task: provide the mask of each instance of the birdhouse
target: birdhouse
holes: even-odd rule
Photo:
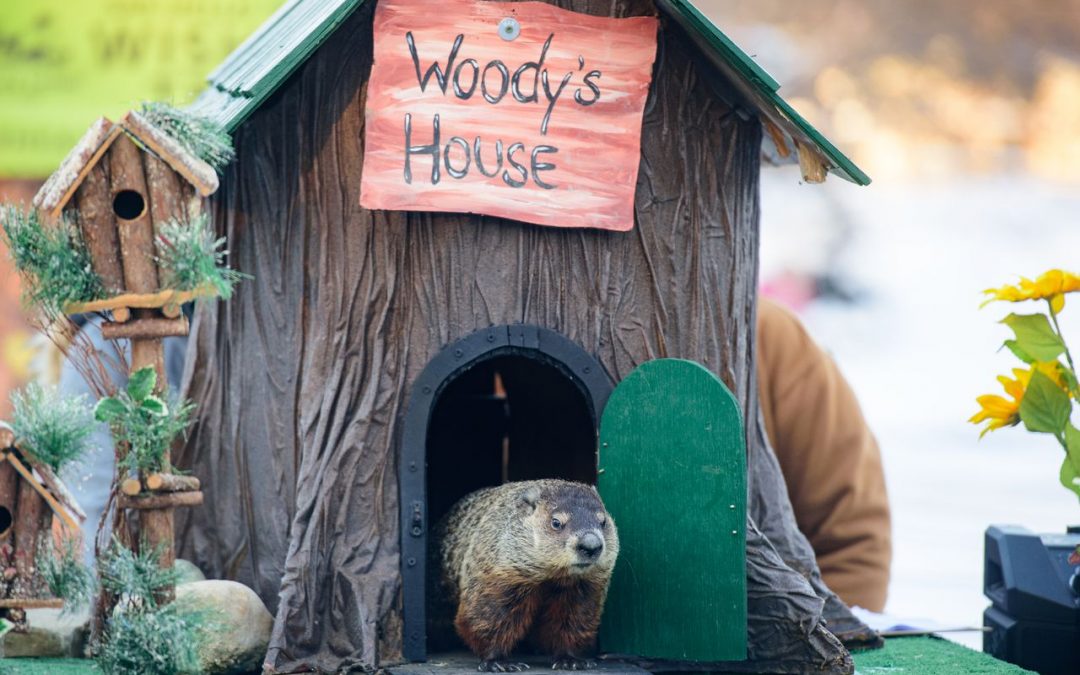
[[[619,527],[622,541],[598,647],[659,669],[850,673],[851,657],[841,644],[864,646],[878,640],[821,581],[810,545],[797,529],[779,467],[762,429],[753,377],[760,169],[767,163],[797,162],[807,183],[833,176],[864,185],[868,177],[783,100],[777,83],[688,0],[597,0],[517,3],[464,0],[291,0],[210,75],[209,86],[189,110],[217,121],[234,134],[238,156],[209,207],[237,268],[254,276],[226,305],[205,307],[191,339],[185,394],[199,404],[198,420],[176,462],[201,478],[204,508],[178,516],[179,551],[213,576],[235,579],[254,587],[276,616],[265,672],[397,668],[428,659],[425,673],[446,663],[428,639],[430,530],[453,502],[473,489],[515,480],[558,477],[596,484]]]
[[[171,245],[164,234],[173,223],[202,227],[203,200],[218,189],[216,170],[141,113],[130,111],[116,124],[103,117],[94,123],[36,195],[32,203],[47,224],[63,219],[77,225],[106,298],[68,303],[61,308],[65,313],[110,312],[112,321],[101,323],[101,335],[106,339],[127,339],[130,343],[127,362],[131,375],[148,366],[156,371],[153,388],[159,394],[167,388],[162,338],[188,335],[188,321],[180,306],[194,298],[219,294],[218,288],[209,282],[194,288],[168,288],[172,278],[163,271],[164,248]],[[202,502],[197,481],[166,473],[126,477],[115,504],[119,509],[139,511],[139,540],[157,551],[160,565],[170,568],[174,559],[173,513],[176,507],[194,506]],[[172,587],[162,590],[162,598],[172,597]],[[167,467],[169,458],[166,450],[161,461]]]
[[[69,314],[108,310],[115,323],[127,323],[133,309],[155,311],[142,313],[143,327],[108,327],[106,337],[128,337],[149,332],[160,337],[186,334],[186,321],[180,317],[180,305],[196,296],[212,294],[211,288],[184,292],[160,287],[156,233],[168,221],[187,222],[202,210],[202,200],[217,190],[218,180],[215,170],[137,112],[130,111],[116,124],[103,117],[95,122],[36,194],[32,205],[52,222],[66,215],[77,223],[89,252],[94,270],[108,295],[107,299],[69,305],[63,309]],[[153,321],[158,311],[171,321]]]
[[[25,626],[25,610],[35,608],[60,608],[64,601],[49,596],[37,574],[36,557],[42,542],[53,535],[54,521],[69,536],[80,537],[80,528],[86,517],[71,494],[51,468],[20,452],[10,427],[0,422],[0,567],[0,612],[18,626]]]

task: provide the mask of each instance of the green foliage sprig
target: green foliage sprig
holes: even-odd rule
[[[175,602],[154,610],[134,612],[127,610],[117,610],[107,622],[107,633],[97,647],[95,658],[97,664],[107,675],[176,675],[180,673],[194,673],[199,671],[198,647],[204,633],[202,614]]]
[[[103,638],[94,648],[96,664],[108,675],[171,675],[198,672],[198,649],[213,625],[213,618],[205,611],[176,600],[164,605],[159,604],[156,593],[177,580],[175,569],[161,569],[159,551],[143,546],[144,552],[134,553],[115,540],[99,563],[102,587],[120,597],[121,601],[107,622]]]
[[[210,119],[189,113],[163,102],[143,102],[140,112],[143,116],[183,146],[186,150],[204,161],[219,172],[235,158],[235,153],[230,135],[223,127]]]
[[[90,301],[102,298],[104,291],[99,277],[94,273],[89,255],[78,228],[66,215],[54,228],[45,226],[36,211],[8,204],[0,209],[4,240],[17,269],[27,282],[24,291],[24,299],[31,304],[38,305],[48,312],[60,313],[64,304]]]
[[[160,254],[158,261],[162,277],[162,287],[185,291],[208,285],[213,286],[221,297],[227,299],[231,296],[234,285],[248,275],[227,267],[225,257],[229,252],[224,249],[226,238],[215,239],[206,214],[199,214],[188,223],[172,220],[159,227],[158,240]]]
[[[99,571],[102,587],[110,593],[120,598],[122,605],[129,608],[148,609],[156,609],[158,605],[157,593],[163,588],[175,585],[179,577],[175,567],[167,568],[160,567],[161,552],[144,544],[141,552],[134,552],[114,539],[108,550],[99,562]]]
[[[54,389],[31,383],[23,389],[12,394],[13,415],[12,427],[23,451],[57,471],[80,460],[90,448],[90,438],[97,425],[85,396],[63,397]]]
[[[176,437],[186,431],[195,404],[188,402],[177,402],[171,405],[154,394],[157,381],[157,374],[153,367],[147,366],[132,373],[125,390],[113,396],[100,399],[95,407],[94,416],[98,421],[107,423],[111,426],[116,442],[127,444],[127,450],[118,462],[118,469],[151,473],[171,469],[163,457]]]
[[[50,595],[65,601],[64,613],[72,613],[87,606],[95,594],[95,580],[92,570],[82,562],[82,553],[74,538],[65,539],[60,550],[56,550],[52,537],[47,536],[42,539],[35,557],[35,566]]]

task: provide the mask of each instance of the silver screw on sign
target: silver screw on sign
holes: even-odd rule
[[[498,32],[502,40],[511,41],[517,38],[520,33],[520,23],[514,18],[508,17],[499,22]]]

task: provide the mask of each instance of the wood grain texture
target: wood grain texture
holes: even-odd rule
[[[188,334],[189,326],[186,317],[178,316],[174,318],[151,317],[116,323],[102,323],[101,328],[102,335],[106,340],[141,338],[161,338],[173,336],[184,336]]]
[[[478,213],[551,226],[599,228],[624,231],[633,227],[642,112],[648,92],[656,48],[657,20],[651,17],[616,19],[573,13],[539,2],[512,3],[469,0],[383,0],[376,9],[374,59],[365,112],[365,150],[361,205],[367,208]],[[502,19],[513,16],[520,33],[510,41],[499,33]],[[424,80],[433,63],[446,73],[442,85],[433,75]],[[406,153],[405,148],[432,147],[435,153]]]
[[[236,579],[254,588],[277,616],[266,663],[270,672],[381,667],[402,657],[396,453],[412,381],[443,345],[483,327],[524,322],[557,330],[595,355],[617,381],[651,358],[672,357],[697,361],[724,380],[746,414],[750,480],[747,556],[750,658],[789,656],[800,667],[812,651],[824,672],[843,672],[842,648],[812,642],[823,604],[804,577],[789,568],[753,523],[760,516],[801,571],[817,569],[792,517],[780,470],[760,428],[753,362],[761,124],[736,114],[726,102],[738,99],[678,28],[663,18],[654,81],[644,114],[633,231],[626,233],[536,227],[496,218],[436,213],[366,211],[359,206],[366,79],[371,67],[372,4],[364,4],[236,134],[237,156],[212,202],[219,235],[229,236],[232,266],[253,275],[228,303],[207,303],[198,311],[183,392],[199,403],[199,418],[176,462],[199,477],[207,500],[202,508],[177,514],[181,553],[215,577]],[[648,0],[569,0],[557,5],[601,16],[652,16],[656,10]]]
[[[35,560],[38,544],[42,536],[48,534],[52,516],[51,508],[30,482],[21,479],[18,484],[13,530],[15,567],[17,571],[17,578],[13,588],[13,594],[23,597],[28,597],[34,585],[32,581],[35,567]]]
[[[199,491],[185,491],[183,492],[168,492],[160,494],[151,494],[134,496],[125,494],[118,496],[117,504],[120,508],[144,510],[170,510],[176,507],[189,506],[196,506],[203,503],[203,493]],[[144,518],[150,514],[143,514]]]
[[[107,164],[99,161],[89,172],[75,193],[75,206],[77,210],[79,226],[91,258],[92,265],[95,272],[101,279],[104,287],[108,293],[119,293],[125,289],[123,269],[120,256],[120,246],[115,216],[113,211]]]
[[[0,461],[0,506],[8,510],[8,516],[13,519],[16,512],[17,492],[19,477],[13,466],[8,461]],[[0,534],[0,545],[9,543],[14,523],[11,519]]]
[[[48,608],[56,609],[64,607],[64,601],[60,599],[48,598],[4,598],[0,600],[0,608],[21,608],[25,609],[42,608]]]
[[[160,492],[194,492],[200,490],[200,483],[197,477],[192,476],[161,473],[155,473],[146,477],[146,486],[149,491]]]
[[[134,293],[152,293],[158,289],[157,267],[154,258],[154,234],[147,187],[140,150],[128,136],[122,133],[116,139],[107,153],[111,194],[110,207],[117,195],[123,191],[137,192],[143,201],[144,208],[136,217],[128,219],[116,217],[126,289]]]
[[[149,152],[143,152],[142,156],[148,191],[150,213],[153,226],[155,254],[160,257],[162,253],[157,237],[163,225],[172,220],[187,221],[184,196],[180,188],[182,179],[166,162]]]
[[[611,583],[599,644],[604,652],[683,661],[740,661],[746,657],[746,454],[741,415],[733,397],[715,375],[696,363],[675,359],[659,359],[642,364],[618,384],[605,408],[600,430],[600,473],[598,487],[624,542]],[[678,630],[656,630],[658,617],[678,617]]]

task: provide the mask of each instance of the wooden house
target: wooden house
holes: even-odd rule
[[[36,572],[36,557],[43,540],[53,535],[53,522],[57,522],[67,536],[80,537],[80,528],[86,517],[64,484],[51,469],[18,449],[14,433],[8,425],[0,423],[0,566],[0,612],[19,626],[25,626],[25,609],[63,606],[63,601],[49,596]]]
[[[177,462],[201,478],[206,505],[178,519],[179,551],[213,575],[253,586],[276,615],[266,672],[392,668],[429,657],[425,625],[427,533],[449,504],[472,489],[501,481],[552,476],[597,482],[624,535],[623,557],[656,548],[633,530],[664,531],[671,546],[695,546],[658,572],[635,568],[646,599],[679,588],[680,616],[665,615],[660,605],[632,607],[636,628],[605,617],[600,647],[663,662],[724,661],[713,669],[749,672],[851,672],[847,645],[872,645],[877,639],[821,581],[810,545],[797,529],[780,470],[763,431],[753,375],[760,173],[763,162],[799,162],[805,181],[820,182],[829,174],[863,185],[870,179],[780,98],[777,83],[687,0],[557,0],[577,14],[544,13],[562,27],[630,16],[655,21],[655,64],[645,68],[640,124],[618,139],[633,152],[629,164],[595,167],[595,173],[630,182],[622,230],[590,228],[588,208],[575,214],[581,227],[542,227],[478,208],[440,208],[440,198],[394,208],[362,206],[387,196],[382,188],[364,194],[379,116],[399,102],[375,82],[379,11],[412,11],[420,29],[502,13],[482,30],[526,36],[543,4],[329,0],[290,0],[209,76],[209,86],[190,109],[229,128],[238,152],[210,206],[218,234],[228,236],[232,265],[253,276],[227,304],[205,306],[196,320],[184,392],[199,404],[199,418]],[[442,158],[447,198],[468,165],[470,139],[439,153],[438,142],[415,152],[435,183]],[[701,625],[725,634],[724,649],[677,647]],[[481,90],[448,82],[449,63],[427,83],[463,100]],[[702,476],[726,476],[722,493],[701,493]],[[597,29],[579,45],[612,43],[616,36]],[[645,632],[668,641],[661,653],[644,646]],[[521,72],[557,57],[545,47]],[[413,48],[412,33],[393,36],[399,49]],[[588,70],[583,55],[567,66],[570,75]],[[698,446],[727,463],[700,463]],[[621,607],[626,594],[614,585],[608,601]],[[620,456],[618,443],[650,442]],[[721,549],[734,554],[723,560],[697,557]],[[470,74],[464,50],[453,74]],[[498,86],[483,89],[489,102],[500,98]],[[597,224],[608,215],[606,207],[592,208]],[[492,126],[513,122],[512,115],[489,119]],[[466,47],[480,37],[462,27]],[[561,206],[555,196],[536,208]]]

